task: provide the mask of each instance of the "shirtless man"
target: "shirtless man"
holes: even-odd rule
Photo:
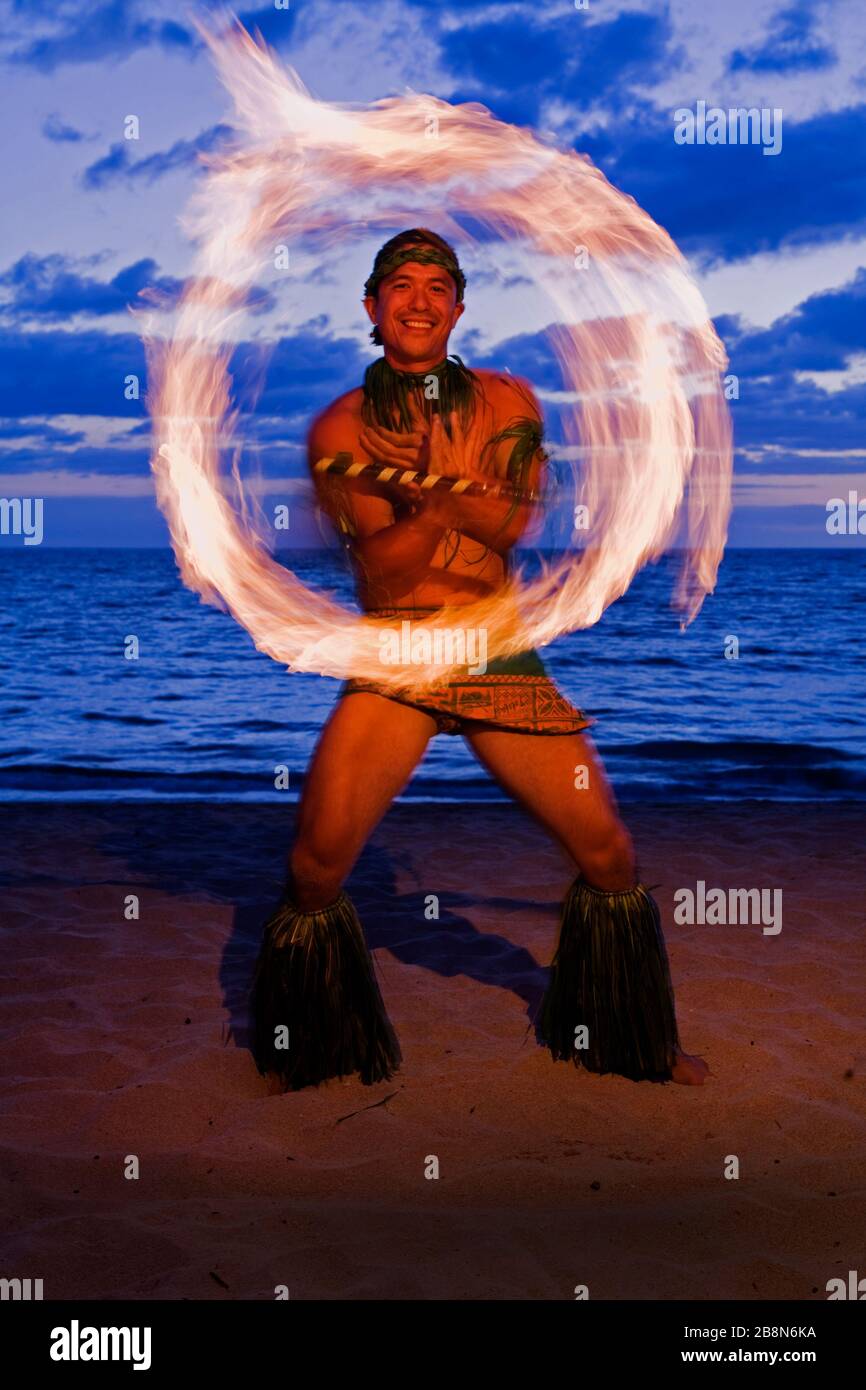
[[[512,658],[472,683],[465,714],[453,684],[416,703],[378,692],[371,682],[349,681],[323,732],[305,781],[285,898],[267,926],[254,989],[257,1061],[261,1071],[274,1070],[293,1088],[357,1070],[366,1081],[387,1077],[400,1061],[399,1048],[387,1021],[356,915],[343,885],[374,827],[410,778],[431,737],[440,731],[462,734],[480,763],[563,845],[579,871],[564,908],[559,944],[540,1024],[553,1056],[598,1070],[700,1085],[709,1069],[679,1048],[667,962],[655,904],[637,878],[633,845],[582,715],[558,693],[533,652],[528,665]],[[470,372],[447,358],[449,336],[463,312],[463,277],[451,246],[429,231],[415,228],[388,241],[377,256],[363,302],[385,354],[367,372],[364,385],[338,398],[312,423],[308,464],[344,451],[357,459],[471,479],[518,478],[522,487],[540,487],[544,465],[542,412],[528,382],[491,371]],[[319,501],[352,550],[362,608],[392,614],[476,601],[498,590],[507,575],[508,554],[527,525],[531,509],[525,502],[313,474]],[[508,708],[518,713],[498,716],[496,700],[480,709],[485,683],[510,682]],[[622,958],[610,980],[600,978],[611,931],[623,941]],[[598,985],[628,1005],[613,1019],[597,1006]],[[588,788],[575,790],[574,768],[588,768]],[[590,1044],[574,1042],[579,1024],[589,1029]],[[596,991],[582,990],[587,971],[594,976]],[[282,1025],[289,1047],[273,1043]]]

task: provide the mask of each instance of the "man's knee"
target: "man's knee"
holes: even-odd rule
[[[329,834],[300,834],[291,851],[289,863],[293,884],[301,906],[307,907],[328,905],[338,894],[350,867],[346,851],[346,841],[341,844],[337,836]]]
[[[621,891],[633,887],[636,881],[636,861],[632,837],[624,825],[617,823],[604,838],[582,848],[579,858],[580,869],[590,884],[613,891]]]

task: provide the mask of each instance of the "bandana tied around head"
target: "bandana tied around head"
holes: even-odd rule
[[[364,286],[364,297],[376,297],[380,281],[407,261],[440,265],[452,278],[456,286],[458,302],[462,302],[466,284],[466,278],[460,267],[455,253],[449,244],[435,233],[423,228],[416,228],[399,233],[380,248],[375,259],[373,269]],[[377,325],[369,335],[376,345],[381,346],[382,340]]]
[[[434,233],[418,228],[398,234],[381,247],[375,259],[373,270],[365,283],[364,292],[366,297],[375,296],[382,279],[407,261],[413,261],[424,264],[437,264],[447,271],[455,281],[458,302],[462,302],[466,285],[466,278],[460,267],[455,253],[448,243]]]

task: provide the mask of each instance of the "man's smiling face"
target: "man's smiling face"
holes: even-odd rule
[[[386,356],[395,366],[420,371],[441,361],[446,355],[449,335],[463,311],[463,304],[457,302],[457,287],[450,274],[438,265],[407,261],[381,280],[376,297],[368,297],[364,302],[371,321],[378,325]]]

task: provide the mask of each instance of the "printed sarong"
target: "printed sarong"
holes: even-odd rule
[[[437,733],[461,735],[475,728],[497,728],[505,731],[544,735],[571,734],[584,731],[597,722],[568,701],[557,688],[536,651],[532,649],[509,657],[490,660],[483,674],[462,674],[425,690],[418,699],[412,699],[363,678],[351,678],[341,686],[340,697],[359,692],[373,693],[425,712],[437,722]],[[385,619],[420,619],[439,611],[434,608],[393,608],[372,610],[367,616]]]

